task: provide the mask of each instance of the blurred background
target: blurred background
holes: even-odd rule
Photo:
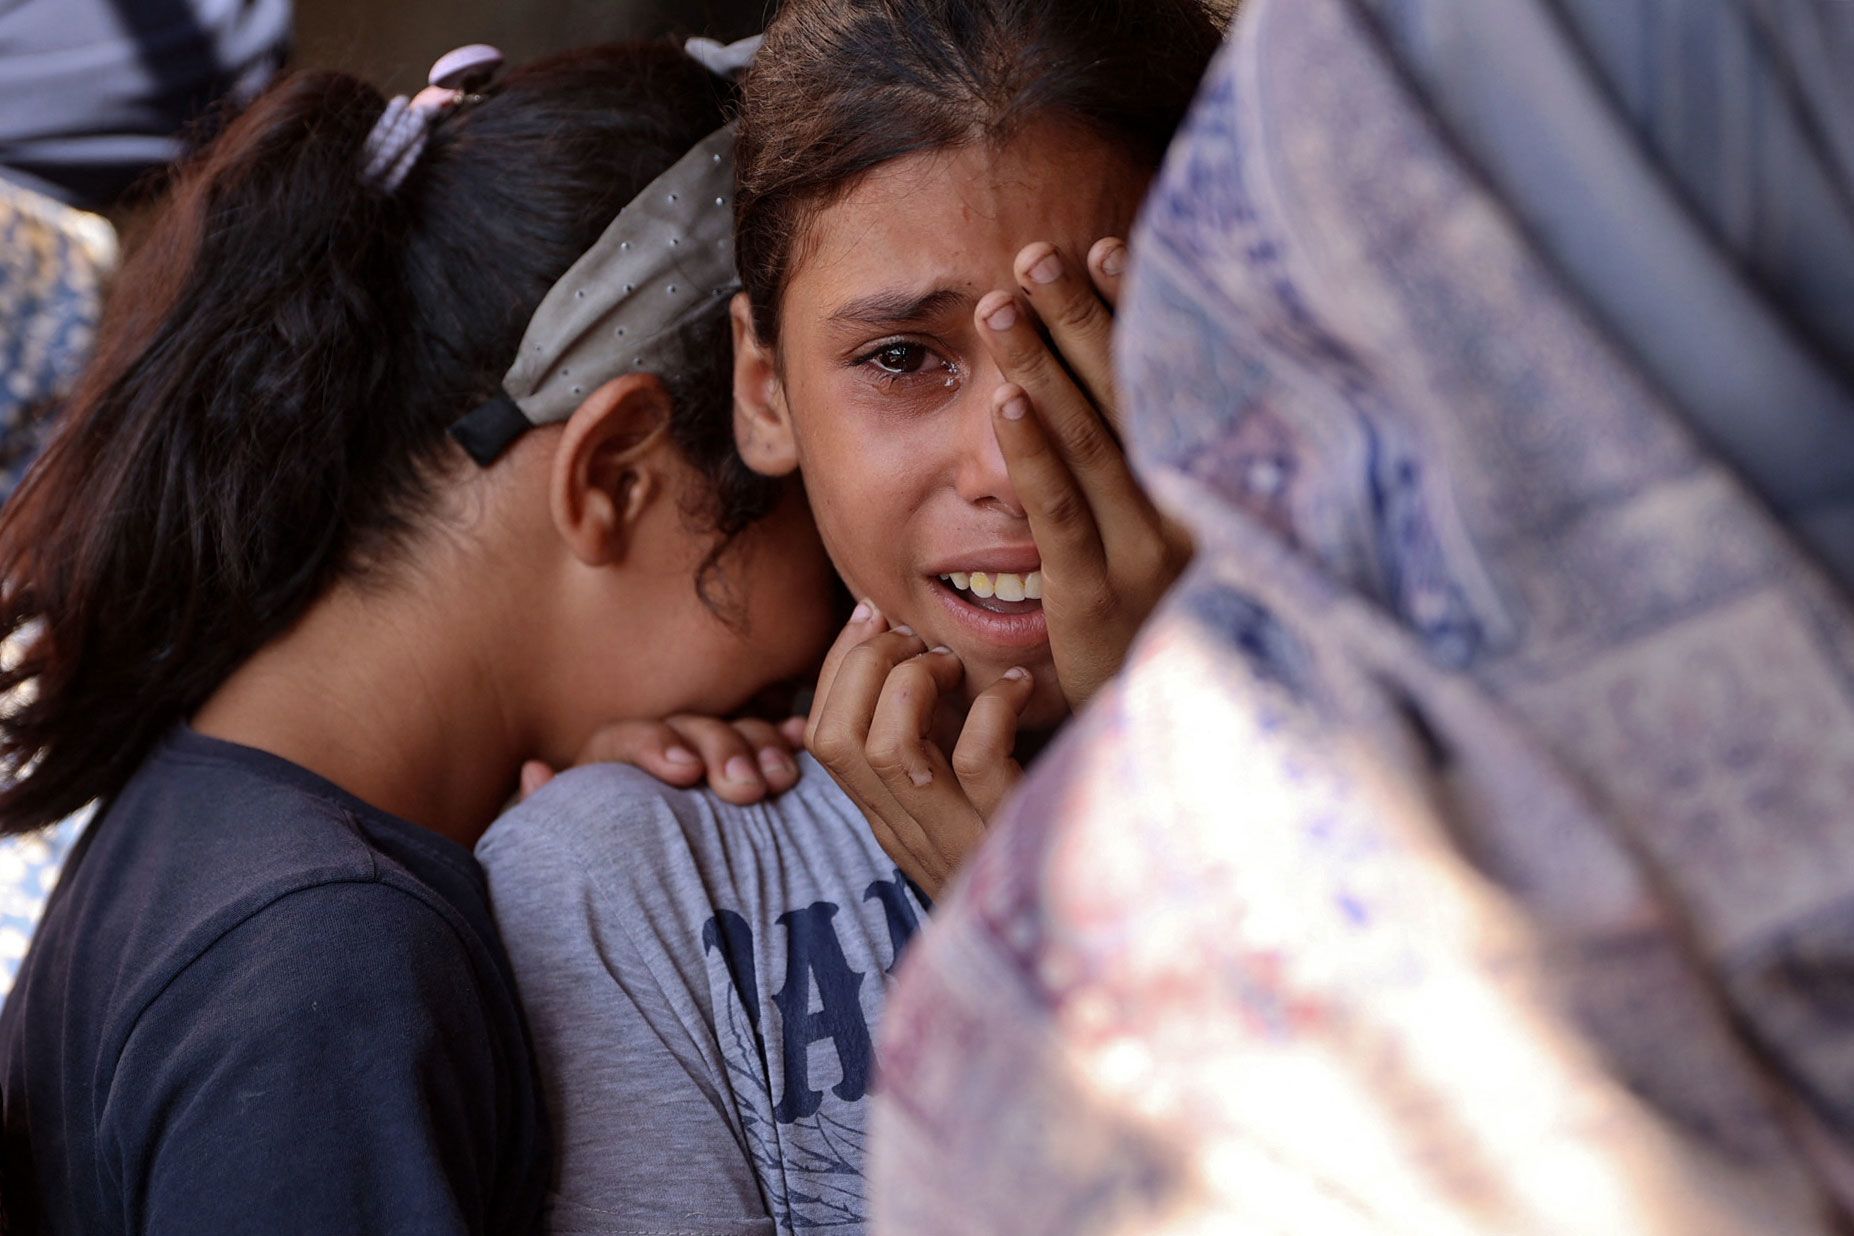
[[[340,68],[368,79],[390,94],[415,92],[435,57],[459,45],[486,41],[501,48],[514,65],[568,46],[640,36],[705,34],[728,40],[758,31],[772,0],[317,0],[0,0],[0,178],[81,210],[114,213],[141,197],[160,180],[147,174],[170,164],[189,140],[211,135],[197,122],[219,102],[242,103],[257,93],[281,65]]]
[[[431,60],[454,45],[483,41],[500,47],[516,64],[542,53],[578,44],[661,34],[703,34],[729,41],[759,31],[774,0],[445,0],[441,3],[407,3],[395,0],[298,0],[296,11],[297,63],[342,68],[359,74],[392,91],[408,92],[420,86]]]

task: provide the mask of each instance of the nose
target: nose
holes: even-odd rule
[[[1014,490],[994,429],[990,394],[994,383],[975,383],[958,410],[957,448],[958,456],[954,471],[954,488],[964,501],[1020,519],[1024,517],[1024,510]]]

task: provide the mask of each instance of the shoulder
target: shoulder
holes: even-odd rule
[[[356,879],[312,883],[288,890],[230,923],[179,971],[150,1007],[168,1008],[190,1018],[205,999],[235,1001],[246,1022],[272,1020],[280,1027],[290,1026],[308,1010],[329,1004],[382,1017],[388,1009],[422,1006],[448,1010],[480,1009],[485,998],[483,967],[453,916],[421,889],[393,880]]]
[[[705,923],[723,911],[760,922],[822,898],[840,901],[846,888],[856,895],[894,872],[864,819],[823,768],[806,757],[799,786],[778,797],[745,807],[728,804],[705,790],[679,790],[627,766],[588,766],[563,774],[498,821],[477,848],[489,883],[492,911],[519,973],[563,947],[582,947],[589,925],[605,953],[630,936],[643,951],[655,951],[663,940],[701,940]]]
[[[515,1189],[540,1187],[532,1175],[540,1128],[529,1047],[514,1000],[485,984],[485,971],[447,917],[416,891],[385,881],[335,881],[295,889],[248,916],[192,961],[143,1012],[112,1056],[98,1132],[151,1213],[171,1210],[184,1230],[227,1230],[225,1226],[360,1231],[363,1197],[396,1196],[414,1213],[440,1213],[438,1208],[518,1205]],[[483,1230],[516,1230],[499,1222],[483,1222]],[[264,1212],[267,1198],[291,1214]]]
[[[92,849],[130,896],[142,891],[169,902],[232,908],[242,903],[264,903],[287,890],[328,880],[365,879],[377,876],[379,855],[358,826],[354,810],[322,791],[319,780],[277,757],[190,733],[172,737],[148,759],[99,821],[99,835]]]
[[[519,871],[583,876],[591,872],[661,872],[666,867],[756,864],[775,865],[794,850],[814,852],[843,841],[854,849],[875,847],[862,818],[823,768],[804,755],[800,783],[786,794],[747,806],[731,805],[704,788],[682,789],[663,784],[647,773],[621,764],[590,765],[567,771],[499,819],[479,843],[476,852],[495,885],[503,874]]]
[[[686,816],[702,814],[707,805],[701,792],[671,786],[630,765],[607,763],[581,766],[559,774],[543,788],[503,814],[478,843],[477,854],[481,860],[513,846],[546,843],[565,844],[584,837],[588,829],[596,832],[627,826],[660,827]]]
[[[641,770],[618,764],[596,764],[567,770],[527,799],[502,815],[478,843],[475,855],[495,883],[511,872],[584,876],[594,865],[656,863],[688,855],[690,834],[714,831],[716,810],[728,807],[698,791],[680,789],[660,782]]]
[[[41,928],[40,942],[70,965],[69,984],[92,994],[108,1009],[107,1037],[123,1034],[175,988],[212,989],[240,982],[243,972],[275,974],[279,991],[305,989],[342,971],[359,983],[385,973],[362,965],[390,961],[402,975],[415,966],[469,953],[467,916],[428,878],[436,870],[431,863],[408,863],[374,842],[353,809],[307,788],[223,762],[170,756],[138,778],[90,829],[85,851],[64,876],[60,903]],[[104,985],[89,959],[113,951],[110,981]],[[453,862],[469,869],[469,852],[457,848]],[[251,998],[269,998],[258,984]]]
[[[504,1057],[514,1015],[512,999],[497,994],[471,950],[446,915],[413,891],[378,881],[336,881],[293,889],[233,923],[127,1015],[101,1045],[118,1083],[154,1095],[193,1087],[215,1059],[221,1066],[295,1076],[302,1069],[362,1070],[440,1051],[454,1058],[483,1061]]]
[[[326,953],[331,946],[344,945],[356,950],[347,957],[401,958],[411,961],[468,952],[463,935],[441,898],[395,872],[382,878],[332,880],[306,884],[282,894],[232,928],[213,946],[219,950],[253,949],[271,941],[283,945],[299,939],[313,939]]]

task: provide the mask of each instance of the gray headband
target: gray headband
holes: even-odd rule
[[[547,294],[533,316],[497,395],[456,422],[449,433],[480,466],[490,466],[528,428],[567,420],[589,394],[617,376],[637,372],[677,375],[717,362],[712,353],[694,354],[697,331],[726,309],[727,298],[740,288],[735,265],[732,210],[734,126],[728,125],[703,140],[641,192]],[[742,60],[752,48],[741,44]]]

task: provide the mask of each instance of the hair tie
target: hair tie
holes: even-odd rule
[[[428,73],[429,85],[413,97],[395,96],[388,104],[364,143],[361,182],[388,195],[395,193],[424,152],[433,124],[492,81],[505,62],[500,50],[485,44],[472,44],[455,49],[436,60]]]
[[[750,64],[763,42],[764,35],[755,35],[726,44],[705,36],[687,39],[684,46],[685,53],[708,69],[714,75],[731,80],[737,77]]]

